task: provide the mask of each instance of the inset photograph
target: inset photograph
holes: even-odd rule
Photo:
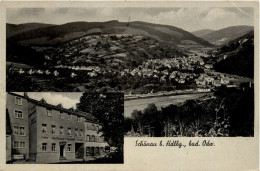
[[[223,85],[212,92],[185,93],[177,95],[171,95],[163,94],[159,96],[125,97],[125,136],[130,137],[242,137],[254,137],[254,88],[253,83],[249,81],[246,83],[242,83],[237,87],[229,87]]]
[[[170,8],[109,7],[105,8],[91,7],[80,8],[6,8],[6,86],[7,92],[109,92],[124,92],[128,94],[159,94],[164,92],[171,93],[200,91],[205,92],[211,91],[222,84],[231,87],[237,87],[239,82],[253,78],[254,48],[254,9],[246,7],[234,8],[217,7],[211,8]]]
[[[37,93],[29,92],[19,93],[8,92],[6,102],[6,162],[14,164],[43,163],[47,163],[72,164],[77,163],[82,164],[93,163],[97,164],[108,163],[123,163],[124,125],[124,94],[122,93],[56,93]]]

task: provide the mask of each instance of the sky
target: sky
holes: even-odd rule
[[[216,30],[231,26],[240,25],[248,25],[253,26],[254,20],[254,9],[245,7],[243,8],[230,7],[226,8],[140,8],[120,7],[114,8],[112,7],[108,8],[8,8],[7,10],[6,19],[7,23],[18,24],[34,22],[38,23],[55,24],[61,24],[78,21],[99,22],[114,20],[118,20],[124,22],[128,21],[130,16],[130,21],[142,21],[160,24],[165,24],[178,27],[190,32],[203,29],[209,29]]]
[[[48,104],[57,105],[61,103],[63,107],[68,109],[72,107],[75,109],[76,109],[76,104],[79,103],[80,99],[81,95],[82,97],[82,92],[76,93],[78,92],[73,93],[73,92],[66,93],[68,92],[58,92],[60,93],[52,92],[28,92],[28,96],[33,99],[38,100],[42,100],[40,99],[44,98]],[[24,93],[16,92],[16,94],[24,95]]]

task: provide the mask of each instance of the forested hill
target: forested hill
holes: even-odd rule
[[[126,22],[120,22],[116,20],[104,22],[74,22],[65,24],[39,28],[30,30],[17,34],[8,38],[9,41],[14,42],[20,43],[24,45],[41,45],[50,46],[60,44],[86,35],[93,34],[107,33],[110,34],[122,34],[141,35],[154,38],[158,40],[164,41],[168,41],[172,43],[179,44],[192,44],[207,46],[211,46],[213,45],[201,38],[195,36],[189,32],[177,27],[166,25],[156,24],[144,22],[136,21],[128,23]],[[12,34],[9,28],[11,27],[7,27],[7,31],[11,36]]]
[[[201,29],[203,30],[199,30],[192,32],[192,34],[198,37],[199,37],[203,38],[201,37],[211,33],[215,31],[216,30],[206,29]]]
[[[242,25],[238,26],[233,26],[225,28],[211,32],[202,36],[199,36],[205,40],[215,44],[221,44],[223,45],[230,41],[234,40],[248,33],[253,30],[254,30],[254,28],[253,26],[249,26]]]
[[[222,46],[219,50],[218,58],[222,58],[224,59],[216,63],[214,67],[216,71],[218,71],[233,74],[244,76],[252,78],[254,77],[254,32],[252,31],[247,34],[241,37],[229,42],[227,45]]]
[[[50,24],[36,23],[30,23],[15,25],[17,24],[11,24],[7,23],[6,26],[6,37],[8,38],[12,36],[16,35],[23,32],[31,30],[40,28],[54,26]]]

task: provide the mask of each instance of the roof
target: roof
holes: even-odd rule
[[[81,49],[80,53],[91,53],[95,52],[95,50],[91,48],[87,48],[82,50]]]
[[[59,105],[57,106],[50,104],[49,104],[43,99],[42,99],[39,101],[34,99],[28,98],[27,98],[24,96],[13,93],[8,92],[8,94],[9,94],[20,97],[26,99],[31,102],[40,106],[41,106],[53,109],[67,113],[73,114],[85,117],[88,121],[97,122],[99,121],[91,114],[86,112],[85,112],[77,110],[72,110],[72,108],[68,109],[64,108],[63,107]]]

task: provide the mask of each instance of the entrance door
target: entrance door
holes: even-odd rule
[[[84,144],[82,143],[75,143],[75,158],[82,158],[83,160],[84,156]]]
[[[64,148],[65,146],[64,145],[60,145],[60,157],[64,157]]]

